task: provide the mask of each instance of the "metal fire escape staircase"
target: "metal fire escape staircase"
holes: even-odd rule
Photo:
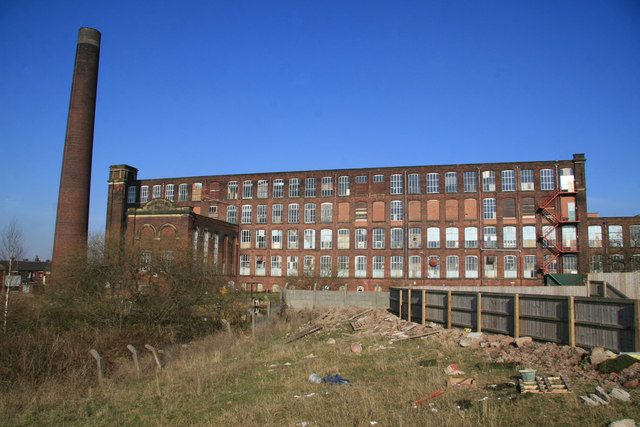
[[[552,255],[545,260],[539,263],[539,270],[544,274],[549,274],[549,266],[566,254],[573,254],[578,252],[577,243],[566,246],[563,244],[561,232],[558,240],[558,231],[563,225],[572,224],[576,224],[579,222],[578,218],[567,218],[562,216],[561,203],[562,196],[575,196],[577,192],[560,189],[555,191],[547,197],[540,200],[537,207],[537,213],[543,217],[549,224],[542,224],[552,226],[544,232],[544,227],[537,236],[537,240],[541,243],[542,246],[550,251]],[[550,239],[549,236],[553,233],[557,239]],[[557,244],[559,239],[562,244]]]

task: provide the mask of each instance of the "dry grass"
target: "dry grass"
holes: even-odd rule
[[[483,390],[484,385],[507,381],[517,373],[486,363],[479,352],[441,343],[434,337],[391,344],[381,337],[358,337],[347,327],[330,332],[319,332],[291,344],[283,344],[285,334],[295,330],[302,320],[274,321],[267,324],[255,338],[220,333],[185,346],[177,346],[167,353],[167,368],[157,373],[147,355],[144,360],[143,377],[137,380],[127,359],[119,360],[105,385],[84,391],[75,387],[80,378],[64,378],[42,384],[35,390],[18,390],[0,397],[0,417],[6,424],[78,425],[296,425],[302,422],[323,426],[368,425],[374,420],[380,425],[414,426],[419,425],[455,426],[497,425],[604,425],[613,420],[628,417],[640,420],[640,409],[637,404],[614,403],[608,407],[588,408],[580,403],[576,394],[546,396],[538,395],[517,396],[509,390],[500,392]],[[437,412],[432,412],[427,404],[415,410],[410,403],[443,387],[447,379],[442,368],[453,362],[478,379],[479,389],[448,392],[433,400]],[[309,383],[307,379],[312,371],[321,375],[339,373],[354,382],[352,386],[336,386]],[[361,355],[351,354],[349,345],[357,340],[365,347]],[[463,411],[456,408],[456,401],[467,399],[472,402],[471,408]],[[436,366],[423,367],[418,363],[426,359],[437,359]],[[330,336],[336,340],[335,346],[325,343]],[[578,388],[589,389],[593,384],[580,384]],[[392,348],[376,350],[381,345]],[[304,358],[312,353],[318,357]],[[490,399],[479,402],[485,395]]]

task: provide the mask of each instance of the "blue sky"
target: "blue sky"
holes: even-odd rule
[[[565,159],[580,151],[587,154],[588,210],[611,216],[640,214],[640,181],[636,170],[640,153],[640,3],[636,1],[417,1],[413,2],[337,1],[308,2],[178,1],[1,1],[0,7],[0,226],[17,217],[23,229],[28,256],[49,257],[51,253],[59,177],[78,27],[91,26],[103,32],[95,130],[90,222],[91,231],[104,231],[108,165],[126,163],[140,168],[140,177],[151,177],[353,167]]]

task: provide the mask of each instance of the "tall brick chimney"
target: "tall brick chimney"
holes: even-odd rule
[[[56,267],[74,255],[80,254],[85,255],[87,246],[91,171],[98,70],[101,33],[95,29],[83,27],[79,29],[70,101],[60,183],[54,243],[52,263],[52,273],[55,273]]]

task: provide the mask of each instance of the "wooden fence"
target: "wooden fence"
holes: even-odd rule
[[[479,331],[509,335],[513,337],[528,336],[538,340],[588,348],[599,346],[616,351],[640,351],[640,300],[567,296],[471,292],[414,288],[390,288],[389,310],[403,319],[419,323],[434,322],[449,328],[456,327],[473,329]]]

